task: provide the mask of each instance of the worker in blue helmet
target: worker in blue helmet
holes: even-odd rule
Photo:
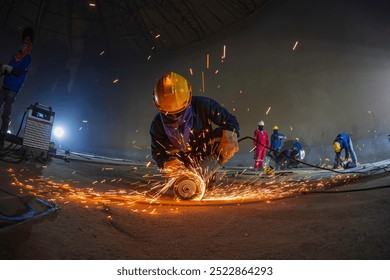
[[[346,169],[356,167],[357,161],[357,157],[355,151],[354,151],[352,142],[351,138],[348,134],[343,132],[343,133],[338,134],[333,142],[333,148],[336,154],[335,156],[333,168],[336,169],[340,167],[341,166]],[[341,153],[343,149],[345,152],[345,162],[343,163],[341,159]]]

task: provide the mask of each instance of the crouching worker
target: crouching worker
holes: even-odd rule
[[[334,161],[333,169],[337,169],[341,166],[345,169],[356,167],[357,161],[357,157],[355,151],[354,152],[352,141],[350,137],[347,133],[340,133],[335,139],[333,142],[333,148],[336,154]],[[341,152],[344,148],[345,152],[345,162],[342,162],[341,156]]]
[[[151,150],[152,156],[158,166],[163,172],[168,175],[172,172],[192,167],[197,168],[201,165],[202,161],[212,156],[223,165],[239,150],[237,138],[239,135],[239,125],[235,117],[213,99],[202,96],[192,96],[192,89],[190,83],[182,76],[173,72],[169,72],[161,77],[157,82],[153,95],[153,101],[159,112],[152,121],[150,129],[151,141]],[[218,126],[214,131],[212,124]]]
[[[295,138],[292,148],[289,150],[288,155],[288,160],[287,167],[290,168],[298,168],[299,166],[299,161],[301,161],[304,159],[305,155],[305,151],[304,151],[301,143],[299,140],[299,138]]]

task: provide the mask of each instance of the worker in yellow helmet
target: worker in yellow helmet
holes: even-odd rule
[[[235,116],[213,99],[203,96],[192,96],[192,89],[191,85],[187,79],[181,75],[174,72],[165,73],[157,82],[153,94],[153,102],[159,112],[154,118],[150,128],[152,157],[163,172],[196,166],[209,155],[215,156],[222,164],[227,162],[239,149],[238,147],[239,125]],[[212,127],[213,124],[217,126],[214,131]]]
[[[333,167],[335,169],[339,168],[341,166],[345,168],[346,169],[356,167],[357,161],[357,157],[355,151],[354,152],[352,141],[350,137],[347,133],[340,133],[340,134],[336,136],[335,140],[333,142],[333,148],[336,154]],[[344,150],[345,152],[345,158],[346,162],[343,164],[341,160],[341,151]]]
[[[283,158],[282,154],[281,156],[280,154],[282,146],[282,141],[288,138],[283,134],[279,132],[279,128],[276,124],[273,128],[273,133],[271,136],[271,145],[270,147],[272,151],[273,149],[272,156],[275,162],[275,166],[276,170],[279,170],[280,168],[280,163]]]
[[[288,155],[289,159],[287,163],[287,167],[298,168],[299,166],[299,162],[297,161],[301,161],[304,159],[305,155],[305,151],[304,151],[301,143],[299,138],[295,138],[295,139],[292,146],[289,150]]]

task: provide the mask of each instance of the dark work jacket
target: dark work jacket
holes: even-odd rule
[[[356,164],[357,162],[357,157],[352,145],[352,141],[350,137],[347,133],[340,133],[336,138],[334,141],[340,142],[341,150],[339,153],[336,153],[334,161],[334,165],[337,165],[339,161],[341,156],[341,152],[343,149],[345,152],[345,158],[350,158],[350,155],[352,158],[352,162]]]
[[[12,73],[10,75],[6,75],[4,78],[3,84],[3,88],[11,90],[17,92],[19,92],[22,87],[24,83],[31,64],[32,60],[31,54],[28,54],[16,62],[14,56],[10,59],[9,65],[13,67]]]
[[[191,165],[191,161],[203,159],[209,151],[206,152],[213,128],[213,124],[225,130],[235,131],[239,136],[239,125],[235,116],[229,113],[227,110],[214,100],[210,98],[202,96],[193,96],[191,102],[193,117],[193,123],[192,132],[189,137],[189,146],[191,147],[191,151],[185,152],[177,150],[177,148],[173,146],[165,132],[162,122],[161,113],[158,113],[153,120],[150,128],[152,157],[160,168],[162,168],[165,162],[174,158],[177,157],[185,163]]]

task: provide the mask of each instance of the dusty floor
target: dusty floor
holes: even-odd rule
[[[156,169],[137,166],[99,164],[76,161],[66,162],[60,159],[54,159],[46,165],[30,162],[13,165],[1,163],[1,188],[19,195],[33,194],[46,200],[54,198],[60,209],[55,214],[5,230],[1,234],[0,259],[190,259],[390,259],[390,187],[390,177],[381,175],[358,181],[345,187],[330,190],[345,190],[372,189],[351,192],[296,194],[276,199],[267,199],[249,203],[240,202],[187,204],[166,200],[162,203],[129,203],[126,198],[131,191],[142,192],[151,181],[162,180],[156,174]],[[111,193],[120,189],[124,190],[121,195]]]

